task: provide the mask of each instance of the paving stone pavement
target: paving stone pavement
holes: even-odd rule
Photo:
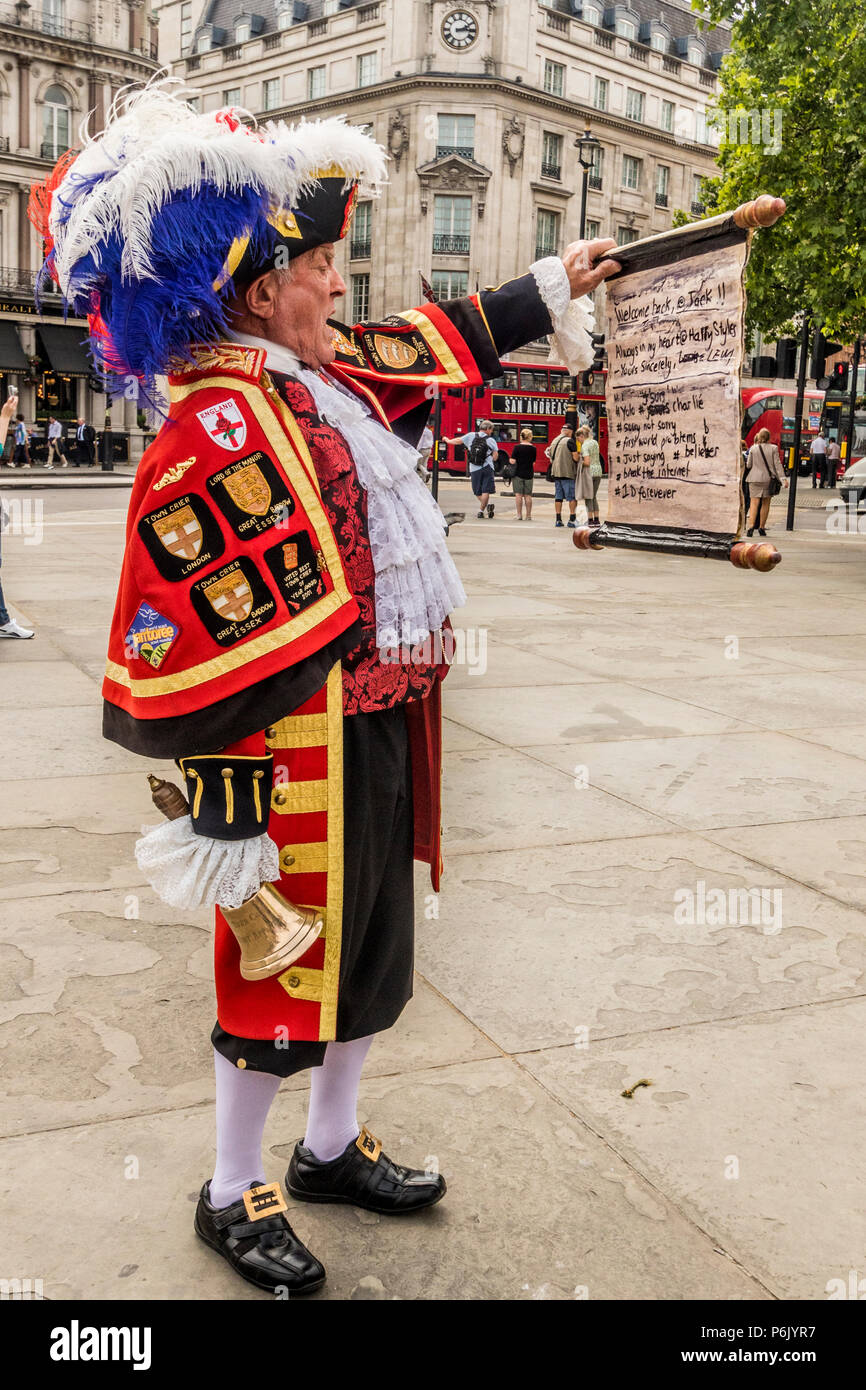
[[[417,992],[397,1026],[374,1042],[362,1085],[360,1114],[398,1162],[441,1167],[450,1192],[435,1210],[400,1222],[345,1208],[291,1206],[291,1220],[329,1269],[321,1299],[825,1299],[828,1281],[866,1270],[861,1041],[866,1009],[863,867],[866,838],[866,614],[862,602],[863,537],[814,531],[776,536],[784,563],[767,577],[711,562],[574,550],[569,533],[552,529],[552,502],[539,498],[532,525],[515,525],[502,497],[493,522],[468,519],[450,535],[470,600],[457,617],[459,659],[446,684],[445,877],[438,899],[417,869]],[[137,873],[131,847],[143,824],[155,823],[144,775],[150,765],[100,739],[99,681],[122,541],[124,508],[116,491],[46,495],[44,533],[37,544],[4,535],[2,576],[8,602],[38,637],[0,647],[0,1047],[3,1056],[0,1128],[4,1277],[42,1277],[47,1298],[263,1299],[193,1237],[192,1203],[213,1162],[209,914],[178,915],[162,905]],[[279,1179],[305,1122],[306,1084],[302,1075],[284,1084],[266,1131],[266,1178]],[[64,1212],[48,1249],[21,1188],[38,1181],[40,1209]],[[444,484],[443,506],[467,511],[465,485]]]

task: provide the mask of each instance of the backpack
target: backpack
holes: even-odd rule
[[[469,462],[471,467],[478,467],[482,466],[486,463],[488,455],[488,436],[483,433],[477,433],[470,446],[469,451]]]

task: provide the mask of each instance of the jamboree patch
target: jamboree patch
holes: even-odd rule
[[[247,429],[246,422],[237,401],[231,397],[200,412],[196,412],[197,418],[210,438],[225,450],[234,451],[242,448],[246,440]]]
[[[329,573],[323,552],[314,546],[313,539],[307,531],[299,531],[283,540],[265,552],[264,558],[291,613],[296,614],[327,594],[326,577]]]
[[[224,553],[225,543],[218,523],[203,499],[191,492],[146,515],[139,521],[137,529],[160,574],[169,581],[179,581],[218,559]]]
[[[242,556],[191,585],[190,595],[195,611],[210,634],[219,645],[229,647],[271,620],[277,611],[276,601],[251,559],[246,556]]]
[[[248,539],[276,525],[287,526],[296,505],[295,500],[274,462],[260,450],[225,466],[207,480],[208,491],[239,537]]]
[[[180,632],[180,627],[151,606],[142,601],[124,639],[125,650],[129,659],[142,659],[154,669],[159,669]]]

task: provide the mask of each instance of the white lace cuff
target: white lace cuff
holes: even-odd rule
[[[274,882],[279,876],[278,848],[267,834],[243,840],[223,841],[199,835],[193,829],[191,819],[189,815],[160,824],[135,843],[137,865],[159,897],[169,906],[186,909],[217,905],[228,908],[237,908],[254,895],[265,882]]]
[[[595,358],[591,335],[595,330],[594,304],[589,295],[572,300],[569,279],[562,260],[557,257],[547,257],[533,263],[530,267],[541,297],[550,315],[553,329],[549,361],[565,364],[571,374],[590,369]]]

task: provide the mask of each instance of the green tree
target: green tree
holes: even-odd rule
[[[722,134],[718,177],[705,183],[707,213],[727,211],[763,192],[783,197],[789,206],[785,216],[770,232],[756,234],[747,273],[747,326],[775,338],[793,329],[793,316],[805,308],[828,335],[847,342],[866,334],[866,7],[863,0],[691,0],[706,22],[733,21],[733,49],[723,62],[714,116]]]

